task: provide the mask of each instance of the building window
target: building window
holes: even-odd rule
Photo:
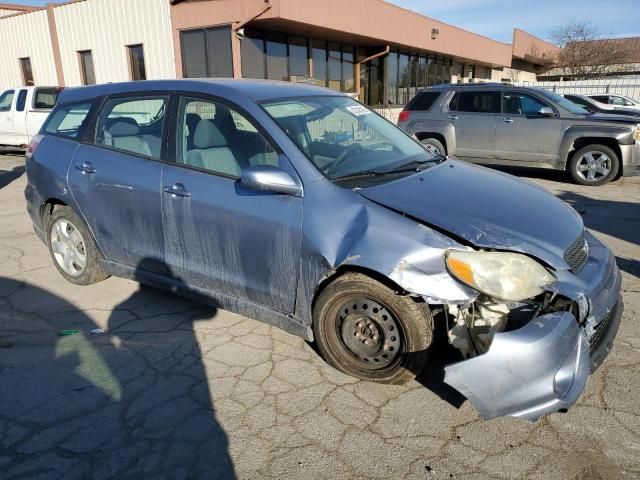
[[[330,43],[328,45],[328,87],[339,92],[341,89],[341,53],[340,44]]]
[[[92,85],[96,83],[93,59],[91,50],[81,51],[78,52],[82,81],[83,85]]]
[[[284,81],[289,80],[287,60],[287,39],[285,34],[268,33],[266,37],[266,59],[267,63],[266,68],[267,74],[267,78],[273,80],[279,80]]]
[[[343,45],[342,58],[342,75],[343,83],[342,90],[345,92],[355,92],[354,69],[354,50],[353,46]]]
[[[241,42],[242,70],[242,76],[245,78],[253,78],[264,79],[266,76],[264,50],[264,35],[260,32],[247,28],[245,31],[245,37]]]
[[[140,45],[132,45],[127,47],[129,56],[131,79],[135,81],[142,80],[146,80],[146,70],[145,66],[143,45],[139,44]]]
[[[183,76],[187,78],[210,77],[233,77],[233,71],[231,40],[231,30],[229,26],[217,27],[184,31],[180,33],[182,52]]]
[[[327,59],[326,42],[318,40],[313,40],[312,47],[313,77],[315,84],[322,86],[326,86],[327,80]]]
[[[308,53],[307,40],[305,37],[289,36],[289,73],[291,77],[309,77],[309,68]]]
[[[26,57],[26,58],[19,58],[22,73],[23,83],[26,86],[33,86],[34,84],[33,72],[31,64],[30,58]]]

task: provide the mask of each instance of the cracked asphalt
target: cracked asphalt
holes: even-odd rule
[[[591,380],[579,402],[565,414],[552,414],[535,423],[508,418],[484,422],[468,403],[443,387],[433,371],[425,379],[402,386],[386,386],[356,380],[331,369],[304,340],[264,324],[116,278],[83,288],[66,283],[54,268],[44,245],[35,237],[25,208],[23,158],[0,154],[0,477],[4,479],[33,478],[85,479],[90,478],[362,478],[460,478],[607,479],[640,477],[640,330],[638,323],[640,280],[640,178],[624,179],[597,189],[564,183],[561,175],[553,173],[525,173],[529,179],[548,188],[582,212],[587,225],[614,250],[623,273],[625,313],[613,352]],[[76,335],[58,336],[62,329],[79,329]]]

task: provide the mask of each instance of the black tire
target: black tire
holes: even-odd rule
[[[101,263],[102,257],[96,246],[92,236],[86,227],[82,219],[70,207],[62,206],[56,208],[49,217],[46,228],[47,245],[53,262],[60,273],[67,281],[79,285],[89,285],[103,280],[109,277],[102,268]],[[80,268],[81,263],[71,262],[73,275],[64,270],[60,263],[65,264],[64,260],[59,261],[55,254],[62,255],[65,259],[67,253],[54,252],[54,241],[58,245],[62,242],[58,241],[60,237],[57,227],[67,224],[65,231],[75,236],[74,229],[80,236],[81,242],[68,240],[76,245],[76,250],[81,250],[84,254],[84,265]]]
[[[440,156],[446,156],[446,150],[443,144],[438,140],[434,138],[428,137],[430,138],[425,138],[420,141],[428,150],[433,151],[434,148]]]
[[[603,185],[611,181],[617,177],[620,167],[620,161],[617,153],[608,146],[599,144],[590,144],[580,149],[573,154],[568,165],[569,172],[575,182],[582,185],[595,186]],[[580,168],[589,167],[589,159],[585,156],[591,153],[593,158],[597,163],[604,154],[609,159],[604,162],[608,168],[608,172],[605,176],[599,171],[593,171],[594,177],[591,181],[589,178],[590,174],[589,170],[585,171],[580,170]]]
[[[378,281],[359,273],[348,273],[339,277],[327,286],[318,297],[313,310],[313,330],[316,343],[324,359],[333,367],[349,375],[366,380],[383,383],[400,384],[413,379],[426,365],[433,336],[433,320],[427,304],[417,302],[408,296],[400,295]],[[345,342],[356,342],[359,347],[378,350],[355,353]],[[360,319],[369,325],[351,330],[348,326],[360,323]],[[365,346],[365,338],[375,343]],[[372,337],[362,337],[361,331],[365,332]],[[380,338],[374,341],[376,334]]]

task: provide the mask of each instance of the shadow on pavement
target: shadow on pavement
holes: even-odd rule
[[[640,279],[640,261],[635,259],[618,256],[616,256],[616,262],[619,268],[624,271],[631,275],[635,276],[636,278]]]
[[[562,192],[558,196],[582,214],[583,220],[587,228],[594,230],[636,245],[640,245],[640,203],[598,199],[590,198],[574,192]]]
[[[498,165],[486,164],[484,166],[519,177],[532,178],[552,181],[560,183],[571,183],[572,181],[568,173],[560,170],[538,168]]]
[[[417,375],[416,380],[422,385],[430,390],[443,400],[458,409],[465,402],[466,398],[458,391],[444,382],[445,374],[444,368],[448,365],[464,360],[459,352],[450,345],[447,338],[446,321],[444,317],[444,312],[434,316],[434,336],[430,351],[429,363],[425,369],[420,372],[416,372]]]
[[[15,167],[11,170],[0,170],[0,189],[5,187],[24,174],[25,170],[25,165]]]
[[[0,427],[4,478],[40,476],[48,478],[235,478],[234,468],[228,452],[228,437],[217,421],[205,368],[193,327],[195,321],[212,318],[216,311],[157,290],[142,286],[110,312],[106,333],[91,335],[97,324],[76,307],[49,291],[9,278],[0,278]]]

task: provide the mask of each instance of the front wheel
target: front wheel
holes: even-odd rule
[[[426,365],[430,346],[433,338],[433,320],[428,306],[409,297],[400,295],[376,280],[358,273],[348,273],[339,277],[326,287],[317,299],[313,312],[315,340],[324,359],[335,368],[354,377],[377,382],[400,384],[414,378]]]
[[[620,166],[619,158],[615,151],[606,145],[594,144],[583,147],[574,153],[569,163],[569,170],[571,175],[575,182],[582,185],[599,186],[608,183],[617,176]]]

